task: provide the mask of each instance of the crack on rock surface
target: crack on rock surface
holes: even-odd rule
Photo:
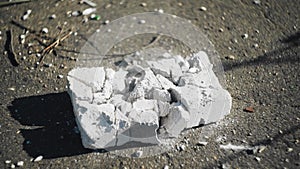
[[[196,127],[202,124],[206,124],[217,122],[230,112],[231,106],[231,95],[224,89],[223,89],[212,69],[212,65],[209,61],[207,54],[201,51],[187,58],[165,54],[158,58],[154,58],[143,62],[142,66],[129,63],[125,66],[116,71],[110,68],[101,67],[87,68],[76,68],[69,72],[68,76],[69,88],[69,92],[72,102],[77,124],[81,134],[83,145],[87,148],[95,149],[108,148],[125,145],[131,142],[136,142],[148,144],[166,144],[166,140],[170,138],[176,138],[185,130]]]

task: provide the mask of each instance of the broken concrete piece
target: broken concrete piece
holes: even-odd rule
[[[167,78],[171,78],[174,83],[178,83],[177,82],[179,78],[182,74],[182,71],[180,66],[176,62],[174,58],[169,58],[167,59],[161,59],[157,61],[149,61],[147,62],[151,69],[156,75],[159,74]]]
[[[163,89],[168,90],[172,88],[175,88],[176,87],[173,83],[163,76],[159,74],[157,75],[156,76],[157,79],[161,85]]]
[[[222,88],[216,76],[212,70],[212,66],[205,52],[200,52],[186,59],[179,56],[173,57],[169,54],[165,54],[157,60],[145,61],[141,64],[147,67],[143,67],[136,65],[129,65],[123,69],[116,71],[112,69],[100,67],[96,68],[75,68],[68,74],[69,90],[77,123],[81,134],[83,145],[87,148],[95,149],[121,146],[132,141],[149,144],[157,144],[161,142],[157,135],[163,135],[162,139],[178,137],[182,130],[188,129],[199,125],[218,121],[230,112],[231,104],[231,98],[228,92]]]
[[[191,117],[187,111],[181,106],[183,105],[177,105],[179,106],[175,106],[171,107],[170,112],[168,116],[168,117],[163,125],[168,133],[170,137],[178,137],[178,136],[181,132],[181,131],[187,127],[187,124]]]
[[[152,99],[157,100],[159,100],[165,102],[171,102],[171,97],[170,93],[166,90],[165,90],[154,88],[152,92]]]

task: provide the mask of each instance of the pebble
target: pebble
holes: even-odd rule
[[[73,16],[79,16],[80,14],[80,12],[78,11],[74,11],[70,14]]]
[[[107,4],[105,7],[105,9],[107,9],[111,7],[111,4]]]
[[[223,32],[224,31],[223,28],[219,28],[219,32]]]
[[[169,167],[170,166],[166,165],[165,164],[164,169],[169,169]]]
[[[242,37],[243,39],[247,39],[248,38],[248,34],[243,34]]]
[[[262,2],[259,0],[254,0],[253,3],[257,5],[258,5]]]
[[[61,79],[65,76],[62,75],[58,75],[57,78]]]
[[[85,9],[82,13],[82,15],[88,15],[96,11],[96,8],[89,8]]]
[[[146,7],[148,5],[144,2],[140,4],[142,7]]]
[[[200,9],[202,11],[207,11],[207,8],[203,6],[201,6]]]
[[[254,112],[254,108],[250,106],[248,107],[247,107],[243,110],[246,112],[253,113]]]
[[[143,24],[147,22],[145,20],[141,20],[140,19],[139,24]]]
[[[47,33],[49,32],[48,28],[44,27],[46,28],[42,28],[42,33],[48,34]]]
[[[259,45],[256,43],[254,44],[253,45],[254,48],[258,48]]]
[[[6,160],[5,162],[6,164],[10,164],[11,162],[11,160]]]
[[[33,10],[28,9],[30,10],[27,10],[25,14],[22,16],[22,20],[27,20],[32,11]]]
[[[14,164],[11,164],[11,167],[12,169],[16,167],[15,166]]]
[[[236,58],[232,55],[229,55],[224,58],[231,60],[234,60]]]
[[[9,89],[8,87],[8,90],[13,91],[15,91],[15,88],[14,87],[10,87]]]
[[[159,9],[158,12],[160,13],[164,13],[163,9]]]
[[[56,17],[56,16],[57,15],[53,14],[48,18],[53,19],[57,18]]]
[[[41,155],[37,157],[32,161],[34,162],[38,162],[42,160],[43,159],[43,155],[42,157]]]
[[[17,166],[22,167],[24,165],[24,161],[19,161],[18,163],[17,161]]]
[[[109,22],[111,21],[107,20],[103,23],[106,24],[111,23]]]
[[[289,148],[288,147],[287,152],[292,152],[293,150],[293,148]]]
[[[101,16],[100,15],[92,14],[91,13],[90,19],[95,20],[100,20],[101,18]]]
[[[261,158],[257,157],[255,157],[255,160],[259,162],[261,161]]]
[[[81,1],[92,7],[96,7],[97,5],[97,4],[89,0],[83,0]]]
[[[258,153],[262,153],[266,148],[266,146],[260,146],[260,149],[259,147]]]
[[[178,6],[182,6],[184,5],[180,2],[178,2]]]

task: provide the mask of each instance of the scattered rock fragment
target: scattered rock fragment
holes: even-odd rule
[[[47,34],[49,32],[48,28],[44,27],[46,28],[42,28],[41,32],[45,34]]]
[[[248,34],[243,34],[242,37],[243,39],[247,39],[248,38]]]
[[[34,162],[38,162],[42,160],[43,158],[43,156],[41,155],[39,156],[38,156],[32,161]]]
[[[144,2],[140,4],[142,7],[146,7],[147,5],[148,4]]]
[[[254,108],[250,106],[247,107],[243,110],[246,112],[253,113],[254,112]]]
[[[29,11],[28,9],[22,17],[22,20],[27,20],[32,11],[30,8]]]
[[[88,8],[82,11],[82,15],[89,15],[93,13],[94,11],[95,13],[97,9],[95,8]]]
[[[207,11],[207,8],[203,6],[201,6],[200,9],[202,11]]]
[[[232,55],[229,55],[225,57],[226,59],[230,60],[234,60],[236,58]]]
[[[18,163],[17,161],[17,166],[20,167],[24,166],[24,161],[19,161]]]
[[[261,161],[261,158],[257,157],[255,157],[255,160],[259,162]]]

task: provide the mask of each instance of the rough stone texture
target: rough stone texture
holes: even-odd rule
[[[231,98],[229,94],[219,83],[217,78],[212,70],[212,66],[205,52],[200,52],[184,60],[181,56],[171,57],[168,53],[159,59],[144,62],[150,67],[143,67],[136,65],[130,65],[126,68],[115,71],[109,68],[78,68],[71,71],[68,76],[69,84],[69,92],[72,98],[73,106],[79,128],[81,132],[82,140],[85,147],[94,149],[120,146],[133,141],[149,144],[155,144],[160,143],[158,136],[162,128],[164,131],[164,135],[171,138],[178,137],[182,130],[220,120],[225,115],[229,113],[231,106]]]

